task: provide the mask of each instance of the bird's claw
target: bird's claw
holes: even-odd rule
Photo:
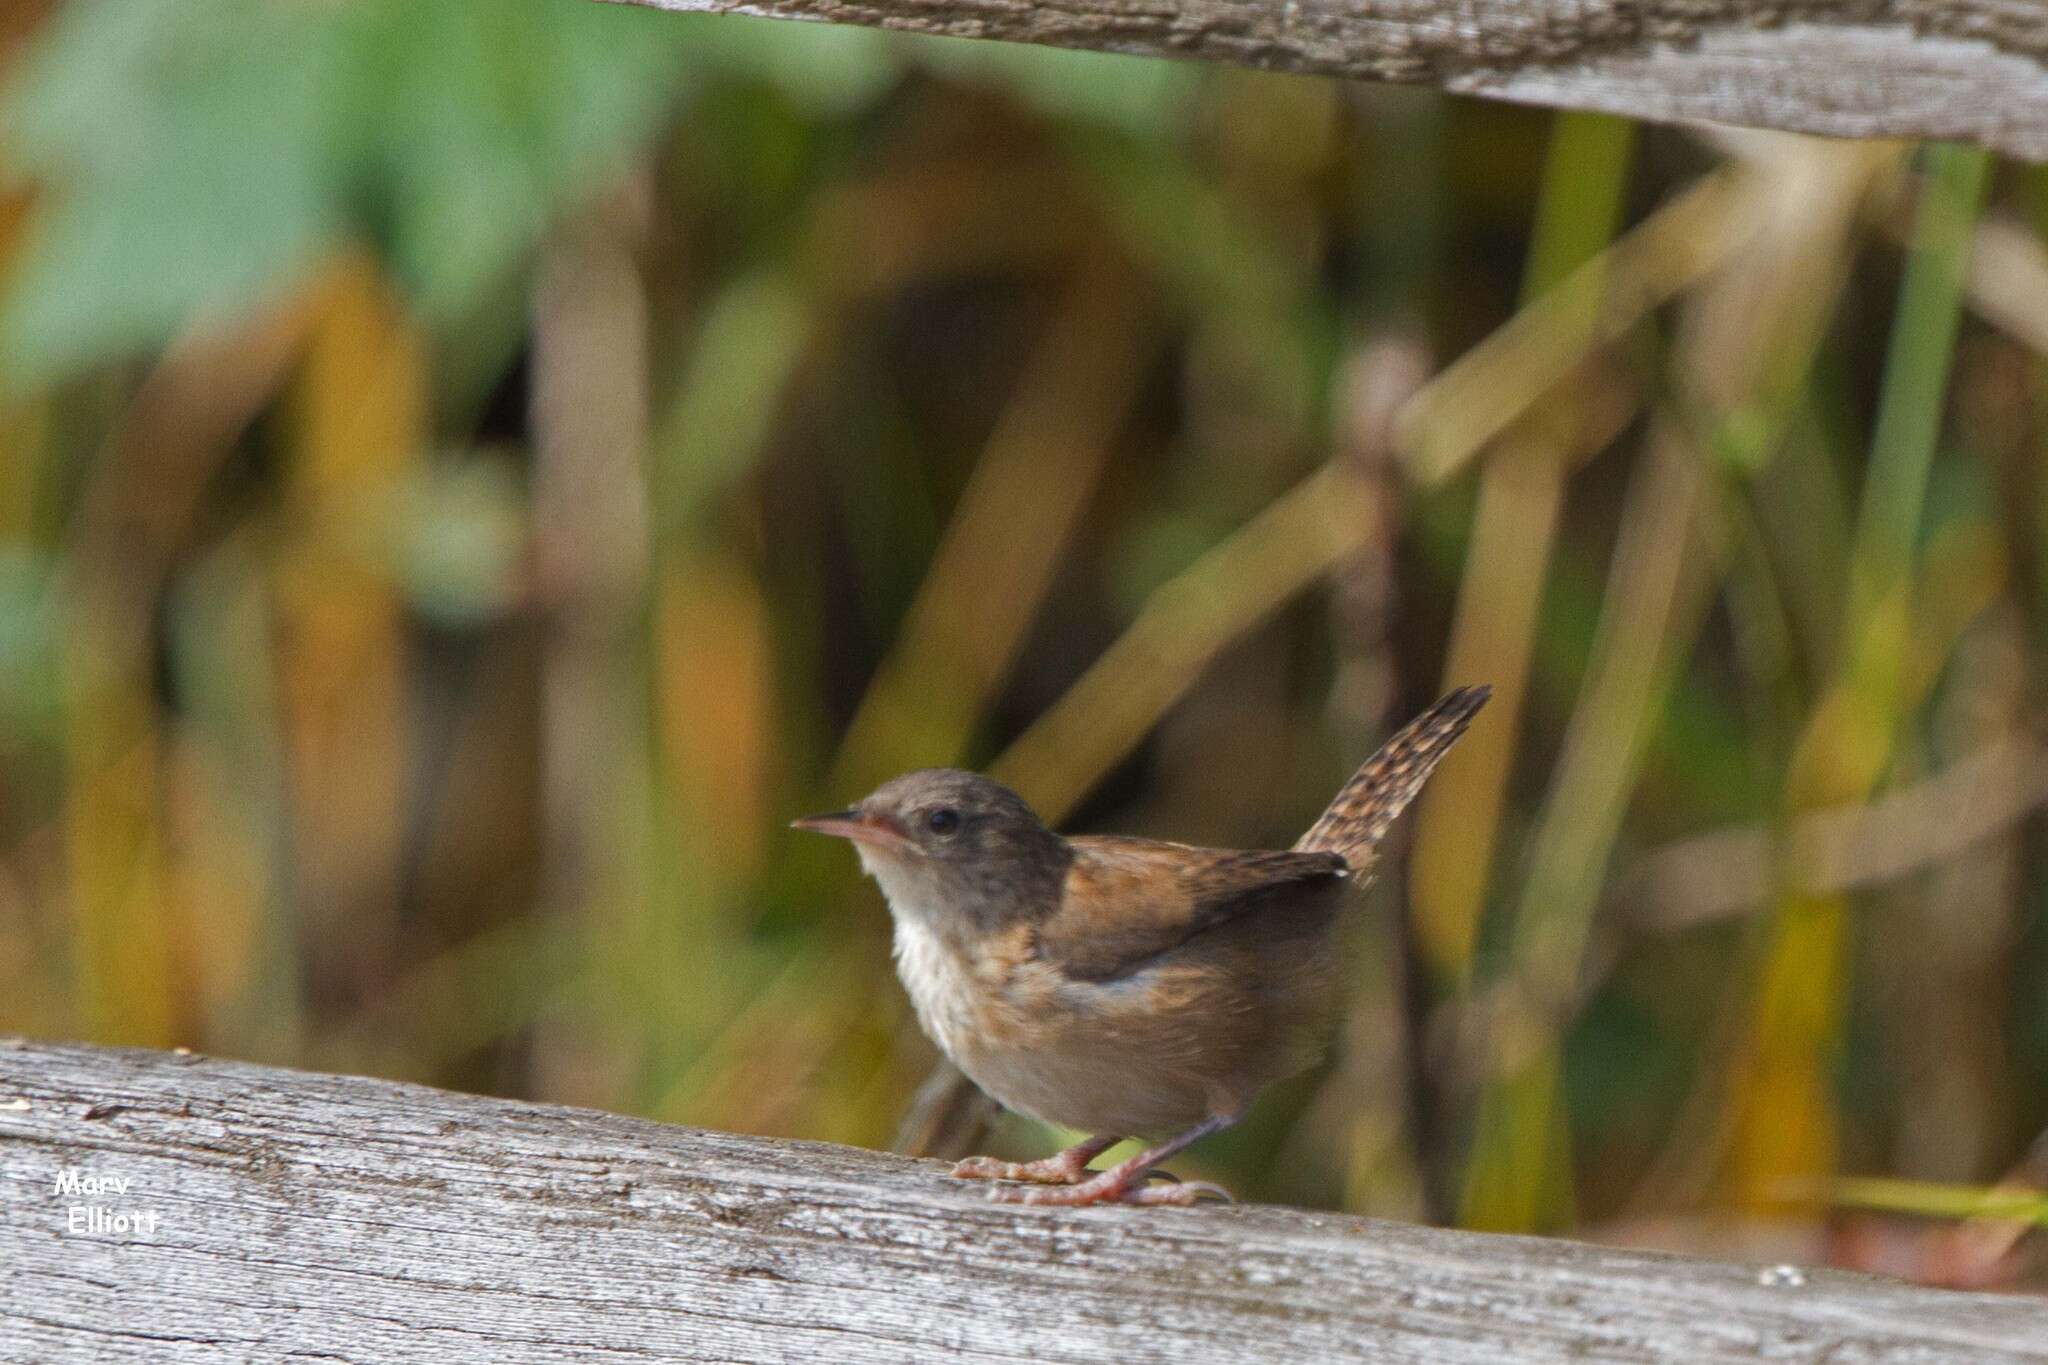
[[[1082,1179],[1086,1172],[1085,1164],[1066,1161],[1057,1156],[1027,1163],[1006,1162],[983,1156],[972,1156],[957,1162],[951,1172],[952,1177],[960,1179],[1015,1181],[1051,1185],[1071,1185]]]
[[[1161,1186],[1146,1186],[1127,1191],[1120,1197],[1122,1202],[1140,1205],[1167,1205],[1179,1207],[1191,1207],[1207,1198],[1226,1204],[1235,1204],[1235,1200],[1228,1190],[1211,1182],[1193,1181],[1183,1182],[1169,1176],[1172,1183]]]
[[[1227,1190],[1211,1182],[1193,1181],[1182,1182],[1168,1175],[1166,1183],[1156,1185],[1109,1182],[1093,1180],[1060,1188],[999,1187],[989,1190],[989,1201],[998,1203],[1076,1207],[1113,1203],[1147,1206],[1191,1207],[1206,1198],[1234,1204],[1234,1198]]]

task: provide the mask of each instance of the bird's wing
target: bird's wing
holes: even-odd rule
[[[1134,838],[1083,836],[1068,840],[1075,853],[1059,909],[1038,927],[1038,953],[1077,980],[1108,981],[1127,975],[1207,930],[1265,912],[1314,913],[1301,903],[1303,893],[1320,903],[1314,888],[1331,888],[1349,873],[1343,857],[1331,852],[1247,851],[1207,849]]]

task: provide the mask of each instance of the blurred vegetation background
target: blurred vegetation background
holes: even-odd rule
[[[2048,762],[2036,724],[2048,659],[2048,174],[1973,152],[1634,125],[1321,80],[550,0],[14,0],[0,25],[0,1028],[426,1080],[733,1129],[886,1146],[934,1061],[892,977],[885,911],[845,850],[783,827],[923,763],[985,767],[1071,827],[1284,847],[1377,740],[1450,683],[1490,680],[1496,699],[1432,787],[1356,935],[1357,1007],[1335,1057],[1185,1164],[1253,1196],[1416,1218],[1857,1264],[1955,1282],[2038,1285],[2048,1177]],[[1037,1152],[1052,1138],[1006,1119],[997,1146]]]

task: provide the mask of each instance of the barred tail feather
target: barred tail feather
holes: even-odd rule
[[[1460,688],[1446,695],[1387,741],[1336,795],[1326,810],[1294,846],[1297,852],[1331,851],[1343,856],[1355,873],[1362,874],[1372,866],[1378,844],[1397,817],[1403,812],[1491,695],[1487,685]]]

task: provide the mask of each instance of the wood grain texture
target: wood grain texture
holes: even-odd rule
[[[1454,92],[1663,120],[1705,120],[1842,136],[1956,138],[2032,160],[2048,159],[2048,5],[2026,0],[616,0],[671,10],[737,13],[1162,56],[1191,57],[1282,70],[1435,85]]]
[[[1488,1365],[1551,1361],[1925,1363],[2048,1362],[2048,1303],[1952,1293],[1821,1271],[1792,1286],[1748,1267],[1542,1240],[1458,1233],[1268,1207],[1059,1211],[991,1205],[932,1163],[825,1145],[732,1136],[595,1113],[162,1053],[18,1042],[0,1045],[0,1354],[7,1362],[474,1361],[1353,1361]],[[66,1206],[76,1201],[158,1211],[154,1237],[68,1231]],[[55,1192],[62,1171],[129,1180],[128,1192],[85,1201]]]

